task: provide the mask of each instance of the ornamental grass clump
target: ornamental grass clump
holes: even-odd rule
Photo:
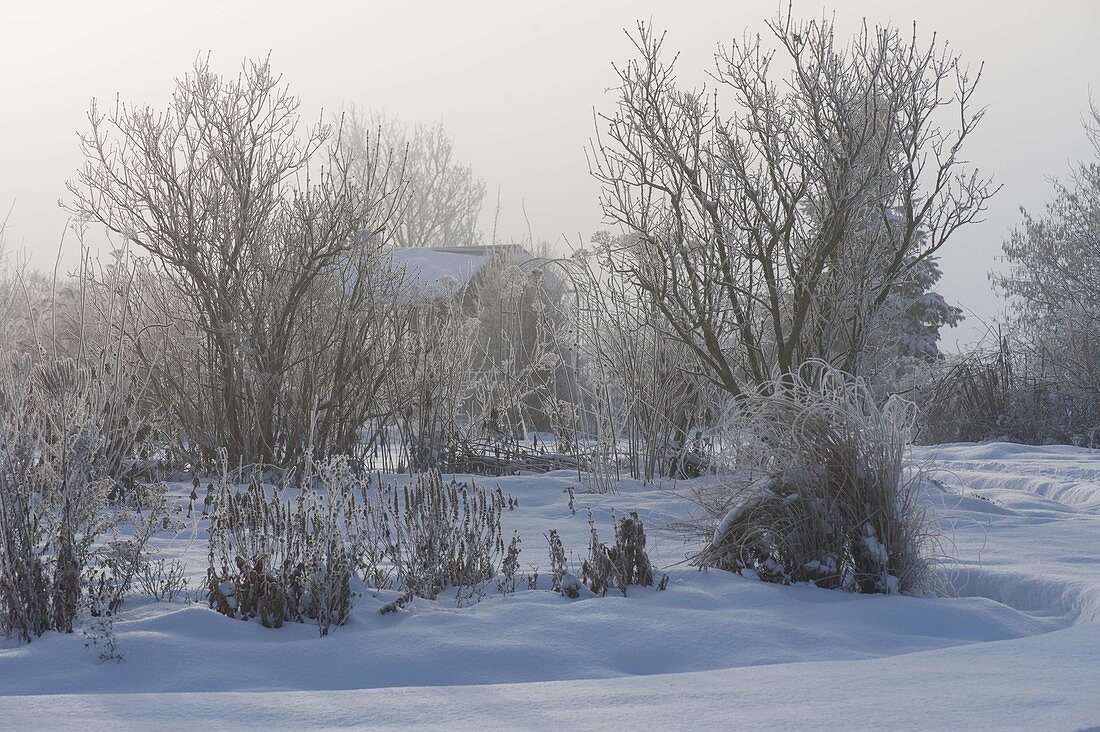
[[[935,539],[917,495],[919,475],[905,475],[905,457],[916,412],[913,404],[895,396],[878,405],[863,381],[816,361],[766,384],[740,401],[729,447],[734,467],[733,478],[695,492],[707,518],[691,525],[704,536],[707,545],[692,559],[696,565],[736,571],[752,570],[761,580],[779,583],[811,582],[819,586],[856,592],[923,594],[934,589],[935,576],[929,551]]]

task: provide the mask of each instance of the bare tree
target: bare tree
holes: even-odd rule
[[[469,164],[458,160],[455,154],[453,137],[448,135],[440,121],[430,125],[419,124],[411,127],[380,112],[363,114],[353,108],[346,116],[348,137],[352,149],[358,152],[374,151],[402,162],[401,174],[405,187],[400,211],[393,223],[393,241],[397,247],[433,247],[474,245],[480,242],[478,223],[486,190],[484,181],[475,177]],[[364,170],[357,167],[355,171],[361,176]],[[370,157],[359,154],[360,161]]]
[[[18,311],[18,292],[15,273],[10,261],[10,253],[5,242],[5,233],[11,213],[11,208],[0,223],[0,338],[9,343],[14,342],[15,338],[19,331],[15,324],[15,316]]]
[[[855,372],[876,317],[910,270],[937,252],[959,228],[976,220],[993,191],[989,181],[966,169],[960,153],[984,113],[971,102],[981,72],[971,76],[955,55],[935,39],[924,45],[892,28],[864,28],[841,46],[829,21],[795,22],[788,13],[766,24],[775,50],[768,50],[759,36],[749,36],[717,51],[712,75],[717,89],[685,90],[676,87],[675,61],[663,58],[663,37],[642,23],[632,38],[639,56],[620,68],[617,107],[603,116],[589,154],[592,173],[603,185],[602,204],[606,220],[621,226],[630,237],[610,240],[598,250],[606,267],[628,275],[662,317],[664,330],[690,347],[703,373],[735,397],[751,385],[768,383],[773,371],[793,374],[801,363],[816,356]],[[723,96],[732,98],[735,114],[724,117],[718,106]]]
[[[51,304],[51,284],[46,277],[28,267],[25,252],[15,252],[4,238],[15,205],[11,205],[0,222],[0,341],[6,348],[24,353],[38,353],[41,349],[38,336],[40,331],[46,326]]]
[[[399,192],[388,180],[389,161],[357,159],[337,128],[319,123],[300,136],[299,100],[290,94],[266,59],[245,64],[235,79],[215,74],[204,57],[180,80],[166,111],[120,104],[105,114],[93,100],[89,114],[90,131],[81,138],[86,164],[70,185],[70,208],[86,222],[97,222],[150,255],[150,298],[159,298],[162,336],[186,344],[192,356],[177,363],[165,362],[166,349],[144,352],[149,365],[161,360],[161,396],[188,430],[188,443],[207,452],[224,445],[235,462],[275,462],[300,456],[312,430],[348,396],[312,390],[317,360],[335,350],[358,347],[346,340],[346,326],[325,317],[321,303],[339,301],[348,290],[341,281],[362,279],[383,244]],[[385,353],[367,351],[342,367],[344,376],[357,377]],[[312,400],[303,416],[300,397]],[[353,430],[340,415],[341,430]]]
[[[590,255],[582,251],[570,259],[572,280],[576,288],[577,307],[571,325],[574,330],[580,388],[585,392],[575,401],[591,413],[597,444],[603,439],[616,460],[623,457],[632,477],[648,481],[660,475],[689,476],[699,469],[696,452],[705,425],[713,422],[718,401],[714,386],[689,365],[692,361],[688,346],[662,329],[660,313],[649,303],[648,295],[623,273],[599,268]],[[600,232],[593,238],[599,247],[615,246],[607,232]]]

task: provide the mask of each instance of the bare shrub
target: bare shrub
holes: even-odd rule
[[[95,550],[95,557],[100,571],[96,576],[94,597],[98,601],[105,598],[107,605],[92,607],[92,615],[113,614],[120,609],[126,596],[148,571],[151,559],[146,548],[150,541],[159,531],[178,530],[183,527],[178,518],[183,509],[169,501],[167,484],[160,482],[148,485],[133,483],[114,505],[113,538]],[[129,527],[129,538],[121,538],[118,530],[125,525]]]
[[[402,340],[391,369],[385,376],[392,416],[406,451],[406,462],[398,470],[420,471],[438,468],[453,461],[454,449],[462,425],[464,404],[472,388],[472,371],[476,322],[463,312],[458,298],[453,294],[437,297],[422,293],[412,295],[406,305],[412,315],[408,334]]]
[[[444,481],[439,471],[429,471],[415,475],[411,485],[402,487],[396,484],[379,483],[374,502],[368,510],[380,512],[385,518],[390,560],[401,588],[420,597],[434,600],[445,587],[475,586],[495,576],[497,561],[504,551],[500,518],[504,507],[504,499],[499,489],[488,491],[472,483]]]
[[[27,355],[0,353],[0,632],[17,634],[26,641],[50,629],[70,633],[84,597],[85,582],[93,564],[95,542],[113,523],[106,510],[108,493],[112,483],[107,474],[106,451],[112,440],[103,430],[111,399],[106,388],[91,372],[69,360],[49,360],[35,365]]]
[[[171,518],[163,484],[145,484],[157,445],[155,418],[144,402],[143,374],[130,367],[130,344],[122,334],[122,326],[137,309],[131,284],[120,267],[106,268],[96,278],[86,251],[77,275],[64,282],[9,269],[0,250],[0,301],[26,314],[13,325],[4,312],[6,341],[35,354],[0,351],[0,632],[28,640],[48,630],[71,632],[78,623],[99,639],[101,654],[120,657],[109,628],[125,597],[148,539]],[[11,289],[16,281],[23,296],[17,306]],[[130,526],[130,538],[118,539],[122,527]]]
[[[579,598],[579,584],[576,579],[568,570],[568,564],[563,544],[556,529],[551,529],[547,535],[550,560],[552,590],[571,598]],[[537,579],[537,569],[534,575]]]
[[[136,586],[140,591],[158,601],[172,602],[176,597],[184,594],[187,590],[189,583],[185,576],[185,566],[177,559],[168,559],[160,557],[146,560],[135,576]]]
[[[930,365],[909,393],[920,407],[916,437],[923,444],[1001,439],[1030,444],[1074,444],[1089,447],[1100,447],[1100,393],[1093,387],[1082,387],[1082,380],[1062,378],[1056,371],[1067,364],[1055,365],[1065,353],[1060,345],[1044,348],[1037,354],[1020,331],[991,333],[993,345],[986,340],[967,352]],[[1061,341],[1066,348],[1083,346],[1083,341]]]
[[[519,568],[519,557],[521,550],[521,540],[517,531],[513,536],[508,545],[501,567],[500,577],[497,581],[498,590],[503,594],[507,594],[516,592],[517,580],[516,576]]]
[[[584,582],[593,593],[603,596],[610,589],[618,589],[625,595],[630,585],[652,586],[653,582],[653,569],[645,546],[646,542],[643,523],[635,511],[615,522],[615,543],[609,547],[600,540],[591,511],[588,518],[590,530],[589,555],[582,565],[582,575]]]
[[[589,553],[588,557],[582,564],[582,579],[585,585],[594,593],[601,596],[605,595],[609,587],[615,586],[617,578],[614,565],[607,546],[599,540],[598,534],[590,512],[589,517],[590,532]]]
[[[763,580],[777,582],[814,582],[820,586],[862,592],[919,594],[934,589],[934,574],[927,551],[933,538],[923,508],[917,501],[918,477],[904,477],[905,450],[910,442],[914,405],[893,396],[880,408],[863,382],[822,364],[811,362],[794,375],[775,380],[740,401],[731,442],[732,459],[738,470],[736,479],[695,492],[709,519],[700,526],[708,544],[693,560],[695,564],[737,571],[752,569]]]
[[[368,587],[388,588],[394,579],[402,593],[433,600],[447,587],[458,588],[458,603],[479,597],[485,584],[495,577],[505,549],[500,519],[507,502],[499,488],[489,491],[471,482],[445,481],[437,469],[414,474],[409,485],[383,481],[381,475],[357,470],[347,458],[337,457],[319,461],[317,475],[337,510],[352,563]],[[518,565],[519,537],[515,536],[508,547],[512,577]]]
[[[375,510],[380,499],[376,495],[372,498],[370,488],[380,478],[362,470],[345,456],[335,456],[318,461],[314,466],[318,482],[328,492],[330,499],[342,507],[341,520],[348,543],[354,571],[367,588],[388,589],[392,581],[393,566],[389,558],[393,536],[385,511]]]
[[[112,579],[108,573],[102,570],[93,574],[87,590],[86,603],[81,609],[81,616],[80,630],[85,639],[85,646],[96,650],[98,658],[102,661],[122,661],[124,656],[118,644],[114,628],[115,614],[107,610],[114,601],[115,596]]]
[[[223,614],[242,619],[256,618],[265,627],[280,627],[287,621],[315,620],[322,636],[347,621],[352,605],[351,579],[353,563],[342,532],[344,507],[340,497],[326,496],[306,485],[295,500],[283,502],[278,496],[268,496],[262,483],[255,478],[242,493],[235,495],[227,480],[223,479],[210,524],[208,586],[210,605]]]
[[[400,347],[395,370],[388,376],[394,420],[408,453],[406,462],[396,465],[397,471],[436,468],[449,472],[501,474],[576,466],[575,457],[547,452],[546,446],[526,442],[531,430],[550,428],[550,404],[561,389],[561,380],[568,380],[554,323],[561,321],[555,298],[561,299],[561,280],[538,269],[529,272],[515,265],[511,254],[499,250],[489,256],[475,278],[465,284],[437,282],[410,296],[411,326]]]
[[[699,452],[701,434],[716,402],[716,389],[693,363],[690,348],[669,333],[659,313],[647,304],[651,297],[618,266],[612,254],[630,237],[613,237],[602,231],[594,237],[594,254],[580,253],[569,260],[569,274],[578,299],[569,321],[575,333],[577,384],[574,410],[581,410],[584,431],[591,436],[588,484],[598,492],[611,492],[610,478],[618,478],[620,462],[631,477],[649,481],[660,475],[694,477],[706,465]],[[600,468],[610,479],[600,481]]]
[[[11,213],[14,208],[14,202],[0,221],[0,336],[6,343],[14,343],[17,337],[26,329],[19,327],[15,316],[22,310],[18,305],[19,293],[16,274],[11,266],[10,259],[11,254],[7,247],[5,233]]]

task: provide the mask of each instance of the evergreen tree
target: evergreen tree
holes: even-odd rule
[[[894,307],[899,311],[897,355],[933,359],[942,356],[938,346],[941,335],[941,329],[945,326],[955,327],[963,318],[961,309],[949,303],[934,289],[942,274],[935,258],[927,258],[914,263],[908,271],[909,276],[899,284],[892,296]]]

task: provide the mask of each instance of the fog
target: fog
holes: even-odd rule
[[[382,109],[411,123],[441,120],[456,140],[457,151],[489,185],[482,227],[489,229],[498,189],[501,205],[498,237],[548,239],[560,245],[584,243],[602,226],[595,182],[588,174],[584,148],[593,131],[593,110],[611,105],[612,62],[625,60],[632,50],[622,30],[641,17],[668,31],[668,48],[682,51],[679,66],[684,81],[701,82],[716,43],[758,28],[779,9],[775,2],[699,2],[687,4],[571,1],[552,4],[423,2],[412,4],[353,3],[195,2],[174,5],[172,14],[148,2],[0,2],[0,218],[11,208],[7,243],[26,249],[34,266],[52,267],[68,216],[57,204],[81,161],[77,141],[91,97],[164,106],[175,76],[185,73],[198,52],[210,51],[215,69],[231,73],[244,58],[271,53],[274,66],[302,99],[306,118],[351,104]],[[839,25],[849,29],[861,18],[907,26],[914,21],[922,38],[936,31],[975,66],[986,63],[978,100],[990,110],[969,148],[969,159],[1003,185],[981,224],[962,230],[942,253],[941,293],[968,313],[964,326],[944,333],[945,351],[975,339],[1003,306],[987,283],[1004,235],[1018,219],[1018,207],[1040,208],[1050,193],[1050,176],[1063,176],[1089,149],[1080,124],[1100,68],[1100,4],[1093,2],[846,2],[834,12]],[[822,2],[794,2],[798,16],[821,15]],[[72,266],[72,246],[62,252],[62,266]]]

